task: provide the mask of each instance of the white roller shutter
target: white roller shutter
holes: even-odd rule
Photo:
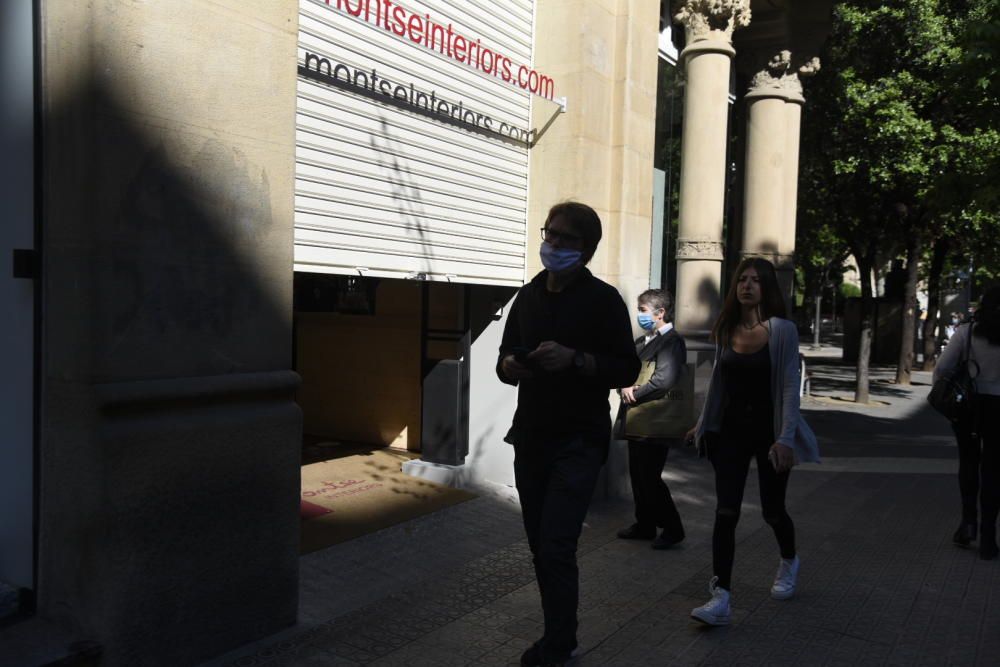
[[[520,285],[524,278],[528,155],[524,132],[528,130],[530,93],[373,23],[337,7],[337,0],[300,0],[295,211],[295,270],[385,277],[445,280],[468,283]],[[533,0],[406,0],[405,13],[444,25],[519,64],[531,65]],[[428,109],[444,102],[447,112],[466,117],[464,126]],[[359,8],[365,0],[350,0],[345,7]]]

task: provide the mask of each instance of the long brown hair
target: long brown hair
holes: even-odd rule
[[[720,313],[713,326],[711,336],[712,342],[728,344],[733,330],[741,320],[741,307],[736,295],[739,279],[748,268],[755,269],[759,278],[761,290],[761,301],[758,307],[758,316],[762,322],[772,317],[787,318],[786,305],[777,278],[774,266],[771,262],[761,257],[748,257],[741,261],[734,272]]]

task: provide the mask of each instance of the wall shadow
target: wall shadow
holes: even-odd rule
[[[149,91],[126,89],[104,74],[116,65],[105,60],[49,96],[42,116],[43,386],[40,443],[39,614],[103,645],[105,664],[194,663],[294,623],[297,611],[299,470],[301,414],[293,399],[297,378],[291,371],[291,165],[274,143],[164,119],[142,111]],[[287,120],[293,122],[294,95],[289,96]]]

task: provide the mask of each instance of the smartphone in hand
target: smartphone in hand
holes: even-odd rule
[[[541,370],[537,363],[527,357],[533,350],[526,347],[514,347],[510,350],[516,362],[535,372],[537,372]]]

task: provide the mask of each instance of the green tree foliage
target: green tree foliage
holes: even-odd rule
[[[960,3],[958,43],[962,56],[949,72],[949,83],[956,96],[952,104],[953,122],[947,129],[947,138],[954,157],[953,167],[937,192],[953,220],[945,232],[956,238],[955,246],[963,264],[971,263],[976,271],[976,278],[982,281],[1000,278],[1000,130],[997,126],[1000,119],[1000,0],[969,0]]]
[[[862,275],[863,318],[862,351],[858,364],[857,401],[867,401],[867,350],[865,336],[869,335],[872,301],[869,279],[878,258],[888,259],[904,252],[912,267],[907,285],[907,304],[914,302],[918,262],[940,238],[947,237],[952,252],[985,255],[973,264],[983,266],[999,244],[982,241],[1000,238],[996,213],[989,203],[996,196],[997,178],[987,174],[998,165],[1000,134],[994,126],[998,85],[995,72],[997,0],[845,0],[834,5],[830,35],[822,55],[823,67],[807,91],[806,136],[803,143],[803,179],[800,192],[827,211],[826,225],[849,246]]]

